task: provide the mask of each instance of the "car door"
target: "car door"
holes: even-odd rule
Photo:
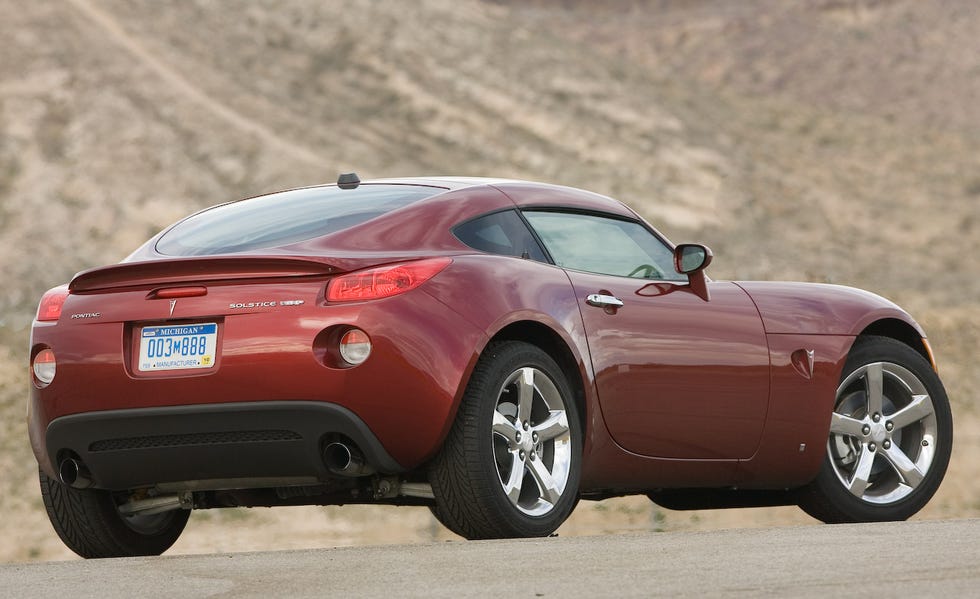
[[[751,457],[759,445],[769,400],[769,355],[761,319],[750,297],[734,283],[710,282],[708,301],[693,292],[684,276],[674,272],[672,250],[642,223],[608,215],[526,209],[524,214],[555,262],[566,270],[577,296],[586,330],[603,417],[613,438],[625,449],[644,456],[685,459],[734,459]]]

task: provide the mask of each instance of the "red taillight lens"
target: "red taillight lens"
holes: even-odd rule
[[[40,301],[37,316],[37,321],[57,321],[60,317],[63,305],[69,295],[67,284],[48,290],[42,297]]]
[[[171,299],[206,296],[208,291],[206,287],[202,286],[194,286],[192,287],[178,287],[158,289],[150,293],[149,297],[155,299]]]
[[[451,263],[451,258],[434,258],[369,269],[339,276],[330,281],[326,290],[326,300],[333,302],[358,301],[377,299],[393,296],[412,290],[440,272]]]

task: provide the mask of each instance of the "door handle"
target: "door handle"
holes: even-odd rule
[[[616,297],[611,295],[599,294],[589,294],[586,299],[586,303],[592,306],[605,308],[612,307],[621,307],[624,305],[623,301]]]

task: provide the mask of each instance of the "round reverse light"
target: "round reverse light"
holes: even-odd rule
[[[44,349],[37,353],[32,362],[32,367],[35,379],[39,387],[45,387],[51,383],[55,377],[56,371],[56,361],[54,353],[51,349]]]
[[[370,339],[364,331],[355,328],[347,331],[341,338],[339,344],[339,351],[341,356],[348,364],[356,366],[364,362],[369,356],[371,352],[371,344]]]

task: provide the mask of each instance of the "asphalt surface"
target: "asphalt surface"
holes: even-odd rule
[[[651,533],[609,536],[400,545],[254,553],[180,556],[0,565],[0,597],[100,598],[161,597],[507,597],[590,597],[599,595],[648,597],[763,596],[821,597],[870,596],[980,597],[980,519],[737,530],[688,533]]]

